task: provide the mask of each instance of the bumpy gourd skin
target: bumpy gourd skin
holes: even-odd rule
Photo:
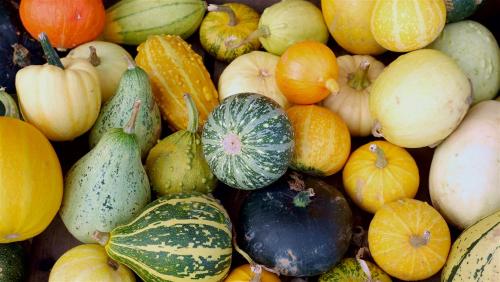
[[[345,258],[339,263],[334,267],[320,276],[318,280],[320,282],[343,282],[347,281],[354,282],[364,282],[369,281],[367,275],[361,265],[364,262],[368,268],[372,281],[385,282],[392,282],[391,278],[385,273],[379,267],[373,263],[369,261],[364,260],[360,260],[353,258]]]
[[[14,243],[8,244],[0,244],[0,282],[19,282],[23,281],[26,276],[26,271],[27,271],[25,263],[26,263],[24,251],[21,245]]]

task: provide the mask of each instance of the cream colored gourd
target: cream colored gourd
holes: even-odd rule
[[[450,223],[461,228],[467,228],[482,218],[500,209],[500,101],[483,101],[472,108],[458,128],[436,149],[432,161],[429,178],[429,186],[430,194],[433,205]]]

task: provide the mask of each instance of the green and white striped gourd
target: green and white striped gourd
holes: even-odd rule
[[[129,222],[114,229],[109,233],[96,232],[94,236],[99,243],[105,247],[107,253],[112,259],[129,267],[145,281],[149,282],[172,281],[200,281],[213,282],[223,280],[230,270],[232,249],[232,226],[228,214],[220,203],[210,195],[194,192],[189,193],[180,193],[163,196],[145,207],[141,213]]]
[[[4,88],[0,88],[0,116],[6,116],[15,118],[19,119],[20,117],[18,108],[16,103],[12,97],[7,93],[6,93]]]
[[[247,93],[236,94],[223,100],[219,106],[212,111],[203,129],[202,140],[204,156],[213,172],[219,180],[234,188],[249,190],[259,189],[268,185],[280,178],[286,172],[291,160],[294,144],[293,128],[284,110],[275,102],[269,98],[259,94]]]
[[[110,231],[117,226],[126,222],[139,213],[143,207],[150,202],[151,194],[147,175],[141,161],[139,146],[134,133],[134,124],[139,111],[140,103],[138,100],[134,105],[132,116],[128,124],[123,128],[110,129],[93,149],[73,165],[69,171],[65,180],[63,200],[60,212],[62,220],[70,233],[83,243],[93,243],[92,235],[95,230]]]
[[[128,58],[129,65],[128,70],[122,75],[117,92],[102,108],[98,117],[90,132],[89,139],[90,147],[93,148],[107,131],[112,128],[121,128],[126,124],[129,117],[130,110],[136,100],[141,100],[142,105],[138,115],[135,127],[135,134],[141,150],[141,157],[144,158],[152,147],[157,143],[161,133],[161,118],[158,106],[154,100],[151,85],[147,73]]]

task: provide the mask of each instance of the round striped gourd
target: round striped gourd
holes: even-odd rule
[[[479,221],[467,229],[457,238],[452,247],[447,261],[442,271],[441,281],[445,282],[490,281],[500,281],[500,211],[499,211]]]
[[[382,270],[375,264],[369,261],[353,258],[345,258],[336,265],[331,269],[319,276],[318,282],[343,282],[347,281],[352,282],[368,282],[372,281],[383,282],[392,282],[391,278]]]
[[[282,176],[286,171],[291,160],[294,142],[292,126],[283,109],[275,102],[269,98],[259,94],[247,93],[242,93],[226,98],[210,115],[202,133],[203,153],[212,171],[217,178],[226,184],[234,188],[249,190],[258,189],[268,185]]]
[[[107,253],[112,259],[129,267],[145,281],[204,281],[209,282],[222,280],[230,270],[232,250],[232,226],[229,216],[221,204],[211,196],[195,192],[168,195],[158,199],[145,207],[141,213],[127,224],[117,227],[110,233],[95,232],[95,237],[105,248]]]

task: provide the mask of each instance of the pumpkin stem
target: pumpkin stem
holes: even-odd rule
[[[261,26],[256,30],[254,31],[247,37],[239,43],[237,44],[229,44],[233,46],[227,46],[234,49],[237,48],[238,48],[244,45],[252,42],[256,40],[261,37],[267,37],[271,35],[269,27],[265,26]]]
[[[377,121],[375,121],[375,123],[372,128],[372,130],[371,132],[373,136],[379,138],[383,137],[382,128],[381,124]]]
[[[128,56],[124,55],[123,58],[127,61],[128,65],[128,69],[131,70],[137,67],[137,65],[133,59],[132,59]]]
[[[115,271],[117,271],[118,270],[120,265],[119,264],[119,263],[115,261],[108,257],[107,264]]]
[[[331,94],[337,94],[339,92],[340,88],[340,87],[336,79],[331,78],[325,81],[325,86]]]
[[[367,278],[366,282],[373,282],[371,272],[365,260],[358,258],[356,258],[356,260],[367,277]]]
[[[370,81],[368,77],[368,72],[370,65],[369,61],[363,60],[360,64],[358,68],[354,73],[350,73],[348,76],[348,85],[354,89],[358,90],[362,90],[366,88],[370,85]]]
[[[384,151],[375,144],[371,144],[369,147],[369,150],[374,153],[375,153],[377,157],[376,162],[376,167],[381,169],[386,167],[387,165],[387,159],[386,159]]]
[[[124,128],[123,131],[128,134],[133,134],[135,130],[135,125],[137,117],[141,104],[141,100],[136,100],[134,103],[132,111],[132,114],[130,119]]]
[[[313,189],[311,188],[308,189],[300,192],[293,198],[293,202],[296,207],[303,208],[307,207],[312,200],[311,199],[315,194]]]
[[[89,46],[90,53],[89,56],[88,61],[95,67],[99,66],[101,63],[101,61],[97,54],[97,51],[95,47],[93,46]]]
[[[288,185],[289,185],[291,190],[297,191],[300,192],[305,190],[305,183],[301,175],[295,171],[290,173],[290,180],[288,180]]]
[[[423,234],[422,236],[418,235],[412,235],[410,238],[410,243],[416,248],[427,245],[430,239],[431,234],[430,231],[426,230]]]
[[[195,104],[193,100],[190,95],[186,93],[186,94],[183,95],[183,97],[187,106],[188,112],[188,132],[189,130],[193,134],[197,132],[198,126],[198,121],[199,123],[198,116],[199,114]]]
[[[233,10],[233,9],[228,6],[224,5],[221,5],[209,4],[207,8],[208,11],[211,12],[223,12],[227,14],[229,18],[229,22],[228,25],[231,26],[235,26],[239,23],[238,22],[236,15]]]
[[[250,266],[253,275],[250,281],[248,282],[261,282],[262,268],[262,266],[260,265],[254,265],[256,264]]]
[[[98,243],[103,246],[105,246],[109,240],[109,233],[107,232],[101,232],[96,230],[92,235],[92,238]]]
[[[29,50],[22,45],[17,43],[16,43],[12,45],[13,51],[13,60],[12,60],[14,64],[22,68],[23,67],[29,66],[31,62],[30,59],[30,54]]]
[[[59,68],[64,69],[64,67],[57,53],[53,47],[52,46],[46,33],[42,32],[38,36],[45,55],[47,59],[48,64],[59,67]]]

